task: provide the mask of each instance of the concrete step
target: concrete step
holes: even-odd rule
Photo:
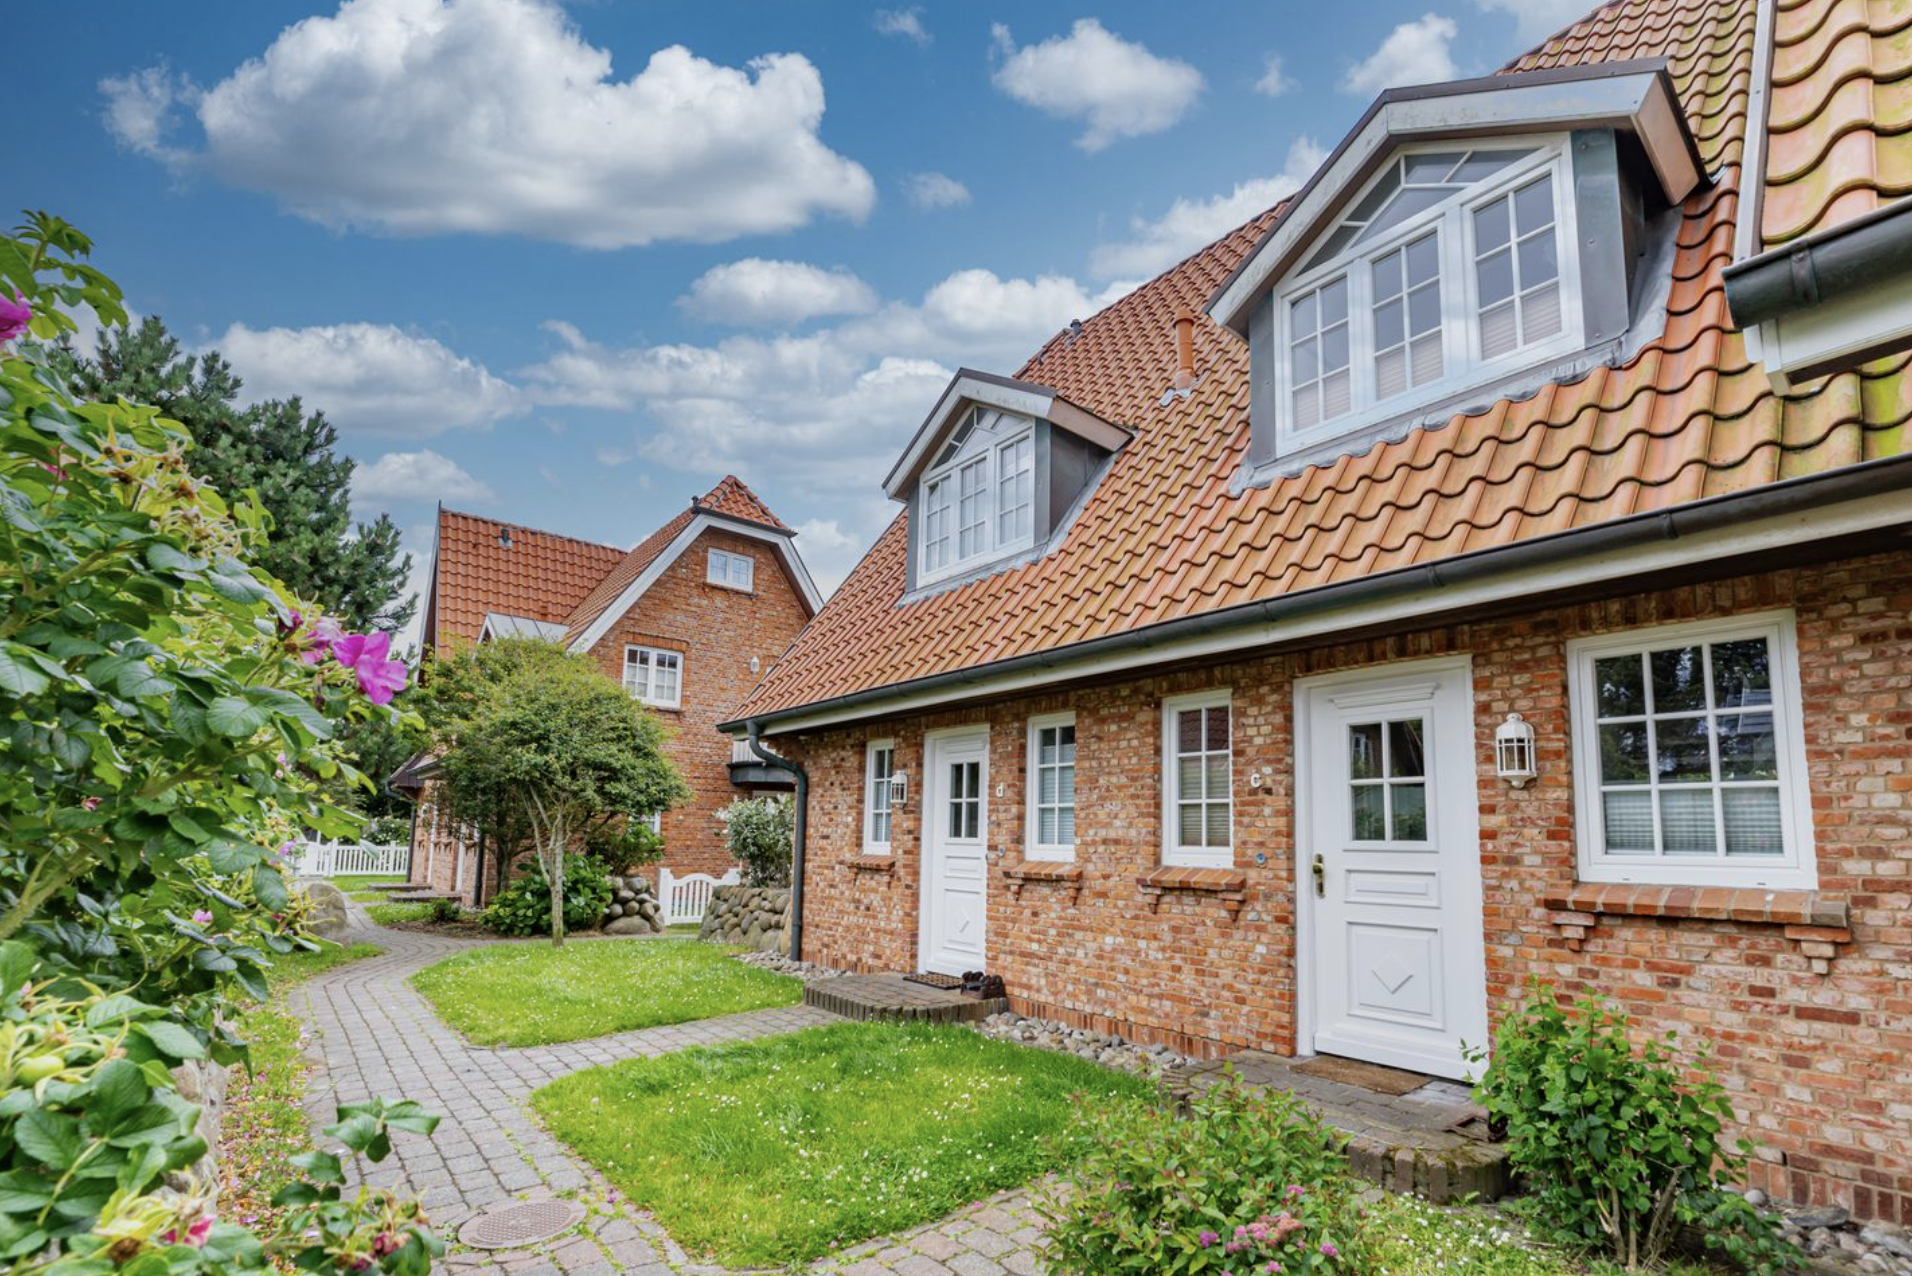
[[[945,1022],[977,1021],[1009,1008],[1008,998],[984,999],[914,983],[897,974],[869,974],[812,981],[805,986],[803,1003],[852,1019]]]

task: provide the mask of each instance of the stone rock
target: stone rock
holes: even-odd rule
[[[1770,1202],[1766,1193],[1757,1188],[1750,1188],[1744,1193],[1743,1198],[1749,1204],[1757,1208],[1763,1208]]]
[[[347,924],[348,912],[345,896],[335,885],[326,881],[312,880],[297,884],[296,889],[307,898],[311,907],[307,924],[313,934],[326,939],[335,940],[344,934]]]
[[[1861,1240],[1878,1250],[1882,1250],[1904,1259],[1912,1259],[1912,1238],[1908,1238],[1905,1229],[1890,1224],[1872,1223],[1862,1228],[1859,1234]]]
[[[603,928],[605,933],[616,935],[644,935],[657,933],[662,928],[641,916],[624,916],[607,923]]]
[[[1788,1213],[1787,1218],[1801,1229],[1809,1232],[1819,1229],[1827,1229],[1840,1227],[1847,1222],[1850,1216],[1848,1210],[1839,1206],[1834,1205],[1806,1209]]]
[[[1871,1273],[1884,1273],[1890,1270],[1889,1264],[1876,1253],[1866,1253],[1857,1260],[1856,1265],[1859,1270]]]
[[[636,902],[637,898],[636,892],[627,888],[614,890],[613,897],[614,902],[618,904],[627,904]]]

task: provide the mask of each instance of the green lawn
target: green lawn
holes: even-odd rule
[[[1469,1206],[1436,1206],[1418,1198],[1392,1195],[1381,1196],[1372,1207],[1378,1233],[1384,1238],[1376,1255],[1375,1276],[1626,1276],[1622,1268],[1533,1240],[1522,1228],[1481,1208]],[[1675,1259],[1656,1271],[1656,1276],[1724,1276],[1724,1270]]]
[[[342,875],[328,880],[351,899],[363,903],[375,903],[388,897],[388,892],[369,889],[374,885],[384,883],[394,883],[407,881],[404,877],[373,875]]]
[[[535,1093],[533,1102],[555,1133],[601,1170],[637,1206],[651,1211],[679,1244],[733,1266],[795,1263],[927,1220],[1054,1168],[1064,1152],[1050,1137],[1065,1128],[1076,1092],[1100,1096],[1142,1096],[1150,1083],[1067,1055],[996,1041],[962,1027],[917,1024],[848,1023],[723,1047],[697,1048],[572,1074]]]
[[[430,902],[388,902],[371,904],[365,909],[372,920],[381,925],[427,920],[431,916],[432,906]]]
[[[688,941],[632,938],[574,941],[557,950],[542,942],[483,947],[450,957],[413,975],[413,982],[441,1017],[477,1044],[519,1046],[550,1044],[800,1002],[801,981],[732,961],[725,948]]]
[[[276,1214],[269,1203],[274,1192],[298,1176],[289,1159],[312,1148],[311,1135],[304,1108],[308,1065],[302,1052],[299,1020],[283,1004],[286,989],[327,969],[382,953],[381,947],[362,943],[344,947],[326,942],[318,952],[301,952],[273,958],[269,977],[272,999],[245,1009],[236,1020],[236,1031],[251,1043],[251,1067],[233,1072],[220,1132],[221,1215],[230,1220],[258,1227]]]

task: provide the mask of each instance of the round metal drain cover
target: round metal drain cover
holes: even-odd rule
[[[549,1239],[575,1226],[586,1215],[585,1207],[579,1202],[555,1199],[526,1202],[514,1202],[497,1206],[482,1212],[466,1222],[459,1231],[459,1241],[476,1249],[493,1250],[526,1246]]]

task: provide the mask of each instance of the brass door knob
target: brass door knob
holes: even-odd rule
[[[1312,872],[1315,890],[1317,897],[1325,897],[1325,862],[1322,853],[1316,853],[1313,858],[1312,865]]]

